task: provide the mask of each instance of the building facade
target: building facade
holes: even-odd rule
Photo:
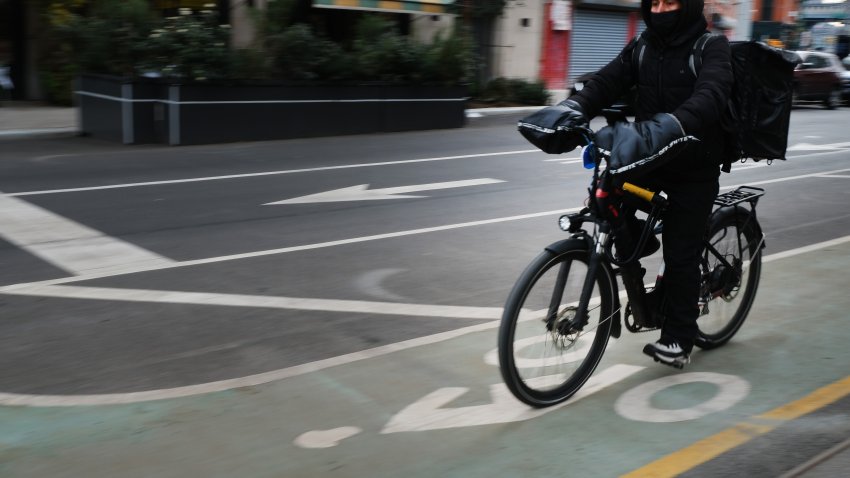
[[[577,77],[597,70],[615,57],[630,40],[642,32],[645,26],[640,13],[640,0],[549,0],[545,1],[511,0],[498,22],[492,55],[496,66],[493,75],[531,80],[542,79],[557,101],[565,96]],[[704,11],[711,30],[725,33],[731,39],[749,39],[749,16],[741,17],[739,9],[746,5],[724,0],[708,0]]]
[[[578,76],[596,70],[612,59],[633,38],[643,30],[644,25],[639,12],[640,0],[508,0],[502,15],[477,30],[478,53],[486,66],[482,80],[498,77],[543,80],[556,99],[564,96]],[[470,22],[469,18],[452,14],[448,7],[455,0],[405,0],[380,2],[375,0],[302,0],[302,14],[323,25],[326,32],[337,34],[351,27],[357,15],[377,12],[396,15],[405,33],[426,42],[461,21]],[[20,99],[38,99],[42,97],[38,76],[39,20],[38,3],[21,0],[0,0],[0,66],[11,66],[11,79],[15,84],[14,97]],[[705,14],[713,29],[724,32],[732,39],[749,39],[749,17],[741,13],[749,13],[750,2],[760,18],[769,18],[773,21],[791,22],[796,18],[795,0],[707,0]],[[167,13],[181,7],[201,7],[206,3],[216,3],[224,21],[231,25],[232,45],[236,48],[251,47],[256,35],[253,10],[267,8],[268,0],[151,0],[152,7]]]

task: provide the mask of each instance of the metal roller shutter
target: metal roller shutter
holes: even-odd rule
[[[629,40],[628,31],[629,14],[625,12],[612,12],[576,9],[574,13],[568,76],[568,85],[572,85],[575,78],[585,73],[597,70],[609,62],[619,53]],[[638,33],[643,30],[644,25],[641,20],[638,25]]]

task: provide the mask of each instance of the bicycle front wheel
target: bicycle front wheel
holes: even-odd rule
[[[601,264],[597,269],[593,290],[587,309],[587,320],[584,325],[573,326],[571,320],[575,318],[582,287],[588,272],[588,253],[585,242],[576,240],[573,248],[557,253],[545,250],[526,269],[514,287],[507,301],[503,314],[498,341],[500,368],[504,380],[510,391],[521,401],[534,407],[546,407],[565,401],[587,381],[600,361],[607,344],[612,325],[616,288],[613,274],[609,267]]]
[[[704,349],[716,348],[728,342],[740,328],[746,318],[753,303],[760,278],[761,264],[762,234],[754,216],[748,211],[740,208],[733,213],[719,216],[710,226],[708,243],[703,255],[700,315],[697,321],[699,332],[696,345]]]

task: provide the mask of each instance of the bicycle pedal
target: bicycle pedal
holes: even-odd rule
[[[669,362],[662,360],[657,357],[654,356],[653,358],[655,362],[669,366],[670,366],[677,369],[682,370],[687,362],[681,362],[677,360],[675,361]]]

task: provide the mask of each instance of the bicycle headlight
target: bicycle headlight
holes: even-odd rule
[[[571,226],[571,221],[569,216],[567,215],[562,215],[559,219],[559,227],[564,231],[569,231]]]

